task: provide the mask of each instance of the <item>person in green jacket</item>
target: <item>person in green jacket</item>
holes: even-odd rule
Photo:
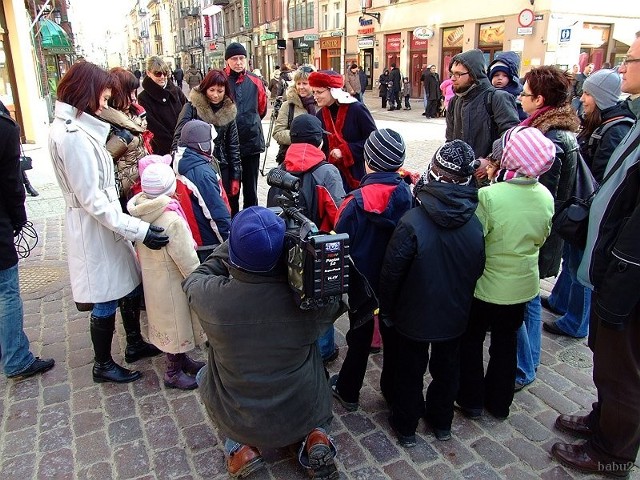
[[[460,388],[457,399],[458,406],[468,418],[479,418],[484,410],[499,419],[507,419],[514,394],[513,386],[516,374],[516,333],[523,321],[525,303],[537,295],[539,290],[538,252],[550,232],[551,220],[554,211],[553,196],[536,178],[553,166],[556,146],[536,128],[518,126],[507,130],[502,138],[496,141],[492,157],[500,161],[490,169],[493,184],[478,191],[479,203],[476,213],[484,229],[486,262],[484,272],[476,285],[467,329],[462,339]],[[483,345],[487,330],[491,330],[490,360],[485,374],[483,367]]]

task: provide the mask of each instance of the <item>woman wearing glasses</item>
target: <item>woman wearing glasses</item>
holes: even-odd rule
[[[147,59],[146,66],[146,75],[142,83],[143,90],[138,97],[139,104],[147,111],[148,129],[154,134],[151,141],[152,153],[162,155],[170,153],[175,129],[180,112],[187,99],[182,91],[175,86],[169,79],[170,71],[165,62],[158,56],[152,56]]]
[[[576,134],[581,124],[570,103],[571,77],[569,73],[554,66],[542,66],[533,69],[525,75],[525,82],[520,97],[523,110],[530,116],[520,124],[536,128],[555,144],[556,150],[554,162],[550,170],[540,177],[540,181],[553,195],[556,209],[563,204],[573,193],[575,183],[577,159],[579,155]],[[518,368],[515,386],[516,392],[534,381],[540,360],[541,334],[541,300],[539,295],[526,304],[524,323],[518,333]],[[563,248],[562,240],[553,230],[540,250],[539,259],[539,269],[540,279],[558,275]]]
[[[293,77],[293,85],[287,88],[285,93],[286,99],[281,106],[274,126],[272,135],[280,147],[276,159],[278,165],[283,162],[288,147],[291,143],[290,130],[291,123],[295,117],[307,113],[315,116],[317,111],[317,106],[309,84],[309,75],[316,70],[312,65],[303,65],[294,72]]]

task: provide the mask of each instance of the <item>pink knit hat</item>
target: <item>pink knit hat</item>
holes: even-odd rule
[[[554,143],[543,135],[541,131],[534,127],[516,126],[506,131],[502,136],[501,143],[503,148],[500,166],[507,170],[515,171],[520,174],[530,177],[537,177],[549,170],[553,164],[555,158],[556,150]]]

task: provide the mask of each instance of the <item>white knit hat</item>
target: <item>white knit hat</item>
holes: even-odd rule
[[[171,196],[175,193],[176,187],[176,177],[174,171],[169,165],[162,163],[153,163],[145,168],[141,177],[141,184],[142,190],[148,198],[155,198],[161,195],[166,195]]]

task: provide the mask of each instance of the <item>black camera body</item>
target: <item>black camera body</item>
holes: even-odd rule
[[[268,185],[279,188],[283,194],[274,197],[278,206],[273,208],[286,222],[285,244],[289,285],[296,295],[296,301],[301,309],[316,309],[341,300],[342,295],[348,292],[349,272],[349,234],[331,234],[320,232],[315,223],[303,214],[300,204],[300,179],[279,168],[273,168],[266,177]]]

